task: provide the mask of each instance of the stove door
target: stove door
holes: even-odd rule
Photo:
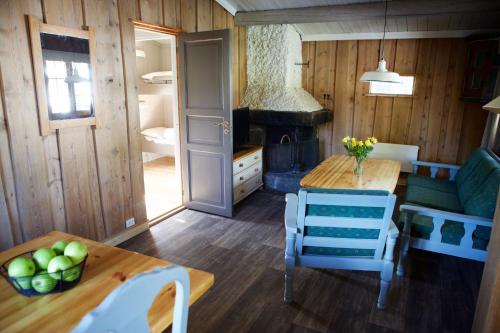
[[[231,217],[233,211],[232,178],[232,158],[233,154],[232,141],[231,80],[231,31],[227,29],[215,31],[181,34],[179,41],[179,73],[181,124],[181,153],[183,180],[183,202],[189,208],[215,214]]]

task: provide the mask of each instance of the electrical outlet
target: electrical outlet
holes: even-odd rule
[[[134,218],[129,218],[131,219],[126,220],[125,224],[127,229],[128,228],[135,226],[133,225],[135,225],[135,221]]]

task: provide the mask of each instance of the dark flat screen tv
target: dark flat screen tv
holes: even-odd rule
[[[242,108],[233,110],[233,149],[237,150],[239,147],[243,146],[248,145],[249,141],[249,108]]]

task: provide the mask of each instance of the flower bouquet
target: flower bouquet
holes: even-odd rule
[[[354,174],[358,176],[362,174],[362,162],[367,159],[368,154],[373,150],[373,145],[379,141],[374,137],[370,137],[365,140],[357,140],[348,136],[342,139],[343,146],[346,149],[350,156],[354,156],[356,160],[356,165],[354,170]]]

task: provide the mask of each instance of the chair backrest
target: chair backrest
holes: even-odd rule
[[[72,332],[77,333],[132,332],[136,333],[151,332],[148,323],[148,311],[157,295],[164,286],[170,282],[175,281],[176,286],[172,333],[187,333],[187,324],[189,300],[189,275],[186,269],[180,266],[170,266],[163,268],[156,268],[150,272],[138,274],[121,285],[108,295],[98,307],[84,317]]]
[[[418,156],[419,146],[398,144],[384,143],[379,142],[373,146],[374,148],[372,152],[369,155],[370,158],[378,159],[382,159],[397,160],[401,162],[401,172],[412,173],[412,168],[411,161],[417,160]]]
[[[386,191],[370,190],[354,190],[300,189],[298,197],[298,211],[297,226],[299,230],[297,237],[297,250],[299,255],[326,255],[340,257],[356,257],[381,259],[387,234],[392,218],[396,197]]]

